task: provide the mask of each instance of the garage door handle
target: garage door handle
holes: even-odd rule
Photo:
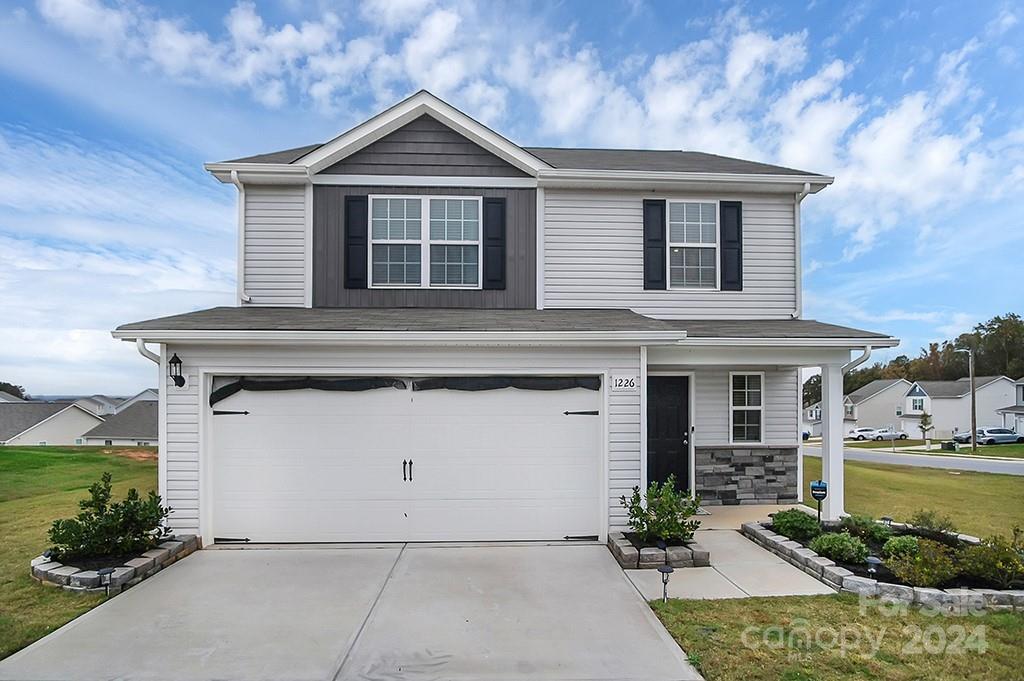
[[[409,463],[405,460],[403,460],[403,481],[407,481],[407,476],[406,467]]]
[[[413,481],[413,461],[411,458],[409,461],[409,482]]]

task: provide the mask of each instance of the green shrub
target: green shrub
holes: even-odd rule
[[[869,554],[869,550],[862,540],[844,531],[839,533],[828,533],[819,535],[810,544],[809,548],[819,554],[838,562],[850,564],[864,564]]]
[[[893,536],[885,542],[882,549],[883,556],[890,559],[901,556],[916,555],[918,551],[918,538],[912,535]]]
[[[852,514],[842,519],[840,527],[855,536],[874,543],[880,545],[884,544],[892,535],[891,528],[883,524],[877,523],[870,515],[862,515]]]
[[[930,510],[919,510],[913,514],[909,522],[917,529],[933,535],[940,535],[944,533],[956,533],[957,529],[951,518]]]
[[[816,519],[812,516],[796,508],[775,513],[772,517],[772,528],[775,532],[795,541],[806,543],[821,533],[821,529]]]
[[[646,542],[658,539],[666,541],[690,541],[701,522],[690,518],[697,513],[700,501],[699,497],[692,499],[687,495],[676,490],[676,483],[674,475],[670,475],[668,479],[660,485],[656,482],[651,483],[642,498],[639,486],[634,488],[631,498],[621,497],[620,502],[627,511],[629,525],[641,541]]]
[[[79,501],[81,511],[76,518],[55,520],[49,532],[52,553],[56,560],[63,561],[135,554],[154,548],[170,532],[162,525],[171,509],[161,506],[161,497],[151,491],[146,499],[142,499],[136,489],[130,489],[123,501],[111,503],[111,473],[104,473],[100,482],[94,483],[89,489],[90,498]]]
[[[927,539],[919,539],[917,554],[904,554],[890,559],[886,565],[898,579],[912,586],[921,587],[937,587],[952,580],[959,573],[954,558],[954,551],[949,547],[941,543]]]
[[[1021,529],[1014,526],[1012,538],[1008,539],[1004,536],[998,535],[985,539],[982,544],[969,546],[963,550],[960,557],[961,569],[965,574],[989,581],[1004,589],[1010,588],[1014,583],[1024,580],[1024,546]]]

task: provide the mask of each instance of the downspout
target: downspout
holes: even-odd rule
[[[141,355],[159,365],[160,363],[160,356],[150,350],[146,347],[144,339],[140,338],[136,338],[136,348]]]
[[[810,182],[805,182],[802,190],[795,194],[794,216],[795,236],[795,270],[796,274],[795,307],[791,314],[792,318],[799,318],[802,314],[802,254],[801,221],[801,202],[810,192]]]
[[[244,253],[245,231],[245,193],[244,186],[239,179],[237,170],[231,170],[230,174],[231,182],[238,190],[238,237],[237,256],[238,260],[237,267],[237,294],[240,301],[244,303],[251,302],[251,298],[246,294],[244,286]]]
[[[861,356],[854,359],[841,367],[842,374],[846,374],[853,369],[859,366],[865,362],[871,357],[872,351],[872,346],[864,346]]]

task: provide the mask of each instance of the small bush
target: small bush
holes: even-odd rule
[[[639,487],[634,487],[632,496],[629,500],[623,495],[619,501],[627,511],[629,524],[640,540],[646,542],[658,539],[666,541],[690,541],[701,522],[690,518],[697,513],[700,502],[699,497],[692,499],[685,494],[676,490],[675,475],[671,475],[662,485],[652,481],[642,498]]]
[[[797,509],[791,509],[775,513],[772,517],[772,528],[775,532],[795,541],[806,543],[821,533],[821,529],[816,519],[804,512]]]
[[[988,538],[981,544],[966,547],[961,554],[961,568],[965,574],[991,582],[1003,589],[1008,589],[1017,582],[1024,580],[1024,546],[1021,529],[1014,526],[1012,538],[1008,539],[1004,536],[998,535]]]
[[[918,538],[911,535],[902,535],[890,538],[884,544],[882,550],[883,556],[890,559],[903,556],[912,556],[917,554],[918,550]]]
[[[885,564],[897,578],[906,583],[918,587],[937,587],[952,580],[958,573],[953,550],[942,543],[926,539],[919,539],[917,554],[904,554],[891,559]]]
[[[883,524],[878,523],[870,516],[853,514],[842,519],[841,524],[841,528],[847,531],[852,535],[874,543],[882,546],[892,535],[891,528]]]
[[[957,533],[957,528],[951,518],[930,510],[919,510],[913,514],[909,522],[917,529],[933,535],[940,535],[944,533]]]
[[[146,499],[142,499],[135,488],[130,489],[123,501],[111,503],[111,473],[104,473],[100,482],[94,483],[89,489],[90,498],[79,501],[81,511],[76,518],[55,520],[49,532],[52,552],[56,560],[64,561],[141,553],[155,547],[170,531],[161,526],[171,509],[161,506],[161,497],[151,491]]]
[[[844,531],[839,533],[828,533],[820,535],[813,540],[809,547],[817,553],[838,562],[850,564],[864,564],[869,554],[869,548],[858,538]]]

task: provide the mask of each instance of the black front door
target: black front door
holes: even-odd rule
[[[690,432],[688,400],[689,396],[689,376],[649,376],[647,383],[647,470],[648,482],[663,482],[673,473],[677,482],[677,489],[684,492],[689,486],[689,446]]]

